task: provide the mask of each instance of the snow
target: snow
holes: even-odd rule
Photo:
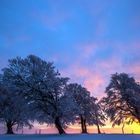
[[[126,134],[125,135],[121,134],[74,134],[72,135],[0,135],[0,140],[47,140],[45,139],[50,140],[140,140],[140,135]]]

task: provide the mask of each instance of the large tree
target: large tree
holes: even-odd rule
[[[111,78],[110,82],[105,91],[107,95],[102,99],[102,103],[107,114],[111,121],[113,126],[122,124],[122,123],[126,122],[129,124],[135,122],[133,121],[140,122],[140,86],[135,80],[135,79],[127,74],[123,73],[117,74],[119,73],[116,73],[112,75]]]
[[[54,123],[60,134],[66,133],[65,132],[62,125],[63,119],[63,114],[64,114],[61,103],[61,98],[62,98],[64,94],[63,90],[67,83],[68,79],[69,78],[65,78],[61,77],[59,72],[55,70],[55,68],[51,62],[47,62],[33,55],[29,55],[27,58],[23,59],[19,57],[9,60],[9,65],[8,67],[3,69],[4,75],[4,80],[8,82],[8,84],[15,86],[18,91],[22,91],[23,94],[26,99],[29,103],[34,105],[35,115],[34,115],[36,119],[40,122],[45,122],[50,124]]]

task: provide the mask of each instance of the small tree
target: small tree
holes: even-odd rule
[[[125,122],[126,122],[129,124],[134,122],[135,121],[140,122],[140,88],[139,84],[135,82],[134,78],[129,76],[129,75],[124,73],[120,73],[120,74],[117,73],[112,75],[111,80],[107,88],[106,89],[107,96],[102,99],[102,103],[104,104],[105,110],[112,123],[113,123],[112,126],[119,125]]]
[[[91,111],[90,96],[90,92],[88,92],[86,88],[82,87],[82,86],[75,83],[73,84],[69,84],[67,87],[67,92],[68,96],[70,94],[74,100],[74,101],[77,105],[76,104],[78,111],[75,112],[75,114],[79,119],[80,120],[82,133],[87,133],[87,124],[88,124],[92,121],[89,121],[91,116]]]
[[[97,130],[99,134],[101,133],[100,126],[104,126],[105,125],[105,121],[106,119],[105,114],[101,105],[100,101],[97,100],[97,98],[91,97],[91,115],[90,120],[91,120],[90,124],[92,125],[96,125],[97,126]]]
[[[29,108],[28,104],[26,104],[25,100],[15,92],[12,90],[10,90],[1,83],[0,84],[0,120],[1,122],[5,122],[7,129],[7,134],[14,134],[13,130],[13,126],[17,126],[17,128],[24,127],[22,126],[27,126],[32,127],[32,126],[29,121],[29,113],[30,115],[28,108]]]

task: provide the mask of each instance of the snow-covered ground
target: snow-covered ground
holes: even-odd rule
[[[133,135],[129,134],[125,135],[119,134],[99,134],[101,135],[97,134],[76,134],[72,135],[0,135],[0,140],[140,140],[140,135]]]

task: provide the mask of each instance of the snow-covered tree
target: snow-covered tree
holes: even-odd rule
[[[90,95],[88,91],[80,85],[76,83],[72,83],[74,84],[69,84],[66,89],[66,94],[71,95],[71,96],[76,104],[76,106],[78,109],[77,113],[76,111],[75,114],[78,118],[76,118],[80,120],[82,133],[87,133],[86,119],[87,115],[88,111],[89,112],[88,108],[89,110],[89,105]]]
[[[42,114],[40,115],[40,119],[37,120],[41,123],[45,122],[51,125],[51,124],[55,124],[55,125],[59,132],[61,134],[65,133],[64,129],[70,124],[74,123],[75,117],[73,112],[75,112],[76,111],[75,104],[71,97],[66,95],[65,94],[64,89],[66,89],[62,86],[64,86],[60,79],[59,78],[57,84],[53,83],[55,89],[52,93],[51,103],[46,101],[44,97],[42,95],[42,99],[37,101],[39,111],[40,110],[42,110]],[[44,116],[48,115],[48,117],[47,118]]]
[[[104,107],[105,111],[110,119],[112,123],[112,126],[119,125],[123,124],[125,122],[129,124],[135,122],[133,121],[140,122],[140,85],[136,82],[134,78],[129,76],[128,74],[123,73],[117,74],[119,73],[116,73],[112,75],[110,82],[106,89],[107,96],[102,99],[102,104]]]
[[[64,100],[62,101],[63,96],[64,98],[64,94],[63,90],[67,84],[68,78],[65,78],[61,77],[59,72],[55,70],[55,68],[51,62],[47,62],[33,55],[29,55],[27,58],[23,59],[19,57],[15,58],[16,59],[9,60],[9,65],[8,67],[3,69],[5,80],[6,81],[11,85],[15,86],[16,90],[21,91],[21,92],[29,103],[34,105],[35,118],[41,123],[45,122],[49,124],[53,124],[54,123],[60,134],[65,133],[64,129],[63,129],[65,117],[63,117],[66,111],[67,105],[62,105]]]
[[[96,98],[92,97],[90,97],[90,92],[85,88],[78,84],[74,83],[73,84],[69,84],[67,87],[67,91],[66,89],[68,95],[71,95],[74,100],[75,104],[76,102],[77,112],[76,110],[75,114],[78,118],[78,120],[80,120],[81,127],[82,133],[87,133],[87,125],[97,125],[98,127],[98,131],[99,129],[99,125],[103,125],[103,121],[100,120],[103,119],[104,121],[103,113],[102,115],[101,110],[99,106],[96,102]]]
[[[0,122],[4,122],[6,126],[7,130],[7,134],[13,134],[13,127],[15,127],[19,128],[24,126],[28,126],[31,127],[32,125],[30,124],[29,117],[29,106],[25,101],[15,90],[11,89],[10,89],[3,84],[1,80],[0,85]]]

